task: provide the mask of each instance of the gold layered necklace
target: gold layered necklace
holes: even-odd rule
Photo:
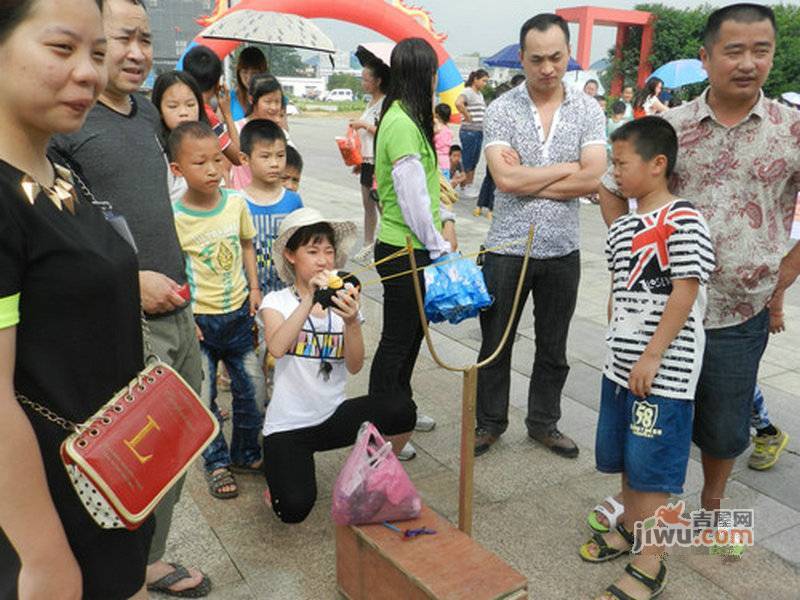
[[[57,208],[61,211],[65,206],[71,214],[75,215],[75,205],[78,200],[71,172],[67,169],[59,165],[53,164],[55,176],[52,186],[46,186],[38,182],[28,174],[24,174],[21,181],[21,186],[23,191],[29,202],[33,205],[40,192],[44,192]]]

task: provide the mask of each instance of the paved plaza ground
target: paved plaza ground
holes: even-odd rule
[[[576,548],[589,537],[585,514],[603,497],[618,490],[618,478],[597,473],[594,467],[594,440],[604,348],[608,279],[603,252],[605,229],[597,206],[581,205],[581,285],[569,343],[570,374],[563,395],[561,429],[577,441],[581,455],[574,460],[559,458],[527,438],[524,422],[533,352],[533,323],[529,304],[526,308],[514,344],[510,428],[488,454],[476,459],[474,538],[529,578],[530,598],[548,600],[591,598],[620,575],[623,561],[593,566],[580,561]],[[191,469],[176,515],[167,553],[168,559],[199,566],[212,577],[215,589],[210,597],[228,600],[249,599],[314,600],[335,598],[335,557],[334,528],[329,516],[331,487],[348,451],[344,450],[317,455],[319,499],[307,521],[293,526],[282,524],[263,503],[264,480],[257,476],[237,476],[242,494],[234,500],[215,500],[208,494],[199,464]],[[747,469],[745,456],[738,462],[729,485],[727,507],[755,510],[755,547],[747,550],[741,560],[727,562],[706,553],[676,552],[669,555],[669,584],[663,599],[756,599],[797,600],[800,595],[800,372],[797,368],[797,346],[800,327],[800,286],[795,286],[786,296],[787,332],[772,337],[760,369],[760,380],[773,422],[792,436],[789,447],[773,470],[762,473]],[[419,456],[405,466],[426,503],[453,522],[457,521],[461,376],[436,367],[427,349],[423,349],[412,381],[419,410],[437,419],[436,430],[413,436]],[[306,163],[300,192],[306,205],[320,209],[326,216],[356,220],[361,226],[362,209],[357,180],[342,164],[332,137],[343,134],[347,122],[334,118],[294,118],[291,124],[292,136]],[[442,358],[460,365],[475,361],[480,340],[478,321],[474,318],[456,326],[435,326],[434,343]],[[364,289],[365,340],[367,357],[362,373],[350,378],[348,387],[353,395],[366,392],[371,357],[376,348],[381,328],[381,285]],[[488,227],[488,219],[471,216],[472,200],[457,204],[459,240],[465,253],[478,249]],[[685,489],[687,509],[698,509],[702,479],[698,452],[693,448]]]

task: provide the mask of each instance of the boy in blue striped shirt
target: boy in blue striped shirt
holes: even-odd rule
[[[255,245],[259,287],[263,295],[279,290],[285,287],[274,266],[272,259],[272,245],[277,237],[280,224],[287,215],[304,206],[298,193],[284,186],[284,178],[287,165],[287,140],[283,131],[274,121],[255,119],[248,122],[240,132],[241,163],[250,167],[252,181],[243,191],[256,231]],[[272,394],[274,370],[267,355],[263,324],[257,316],[258,336],[258,346],[257,353],[266,378],[266,406]]]
[[[299,194],[284,187],[282,180],[286,167],[287,145],[285,134],[278,125],[268,120],[256,119],[247,123],[240,133],[241,157],[242,164],[249,166],[252,174],[252,182],[243,191],[257,232],[256,245],[259,284],[262,294],[282,289],[285,285],[281,281],[272,263],[271,256],[272,244],[276,238],[281,221],[291,212],[304,206]]]

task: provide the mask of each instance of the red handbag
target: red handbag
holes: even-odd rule
[[[97,524],[106,529],[123,528],[137,529],[155,508],[157,504],[219,432],[218,421],[179,374],[163,362],[157,361],[144,369],[124,388],[83,424],[75,424],[55,415],[52,411],[18,394],[19,401],[72,433],[61,443],[60,454],[73,486],[84,506]]]

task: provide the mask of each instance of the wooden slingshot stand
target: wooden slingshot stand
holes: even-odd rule
[[[419,315],[428,348],[435,362],[444,369],[463,373],[460,463],[459,494],[459,529],[467,535],[471,535],[472,527],[473,479],[477,382],[478,370],[494,361],[502,351],[508,341],[514,317],[517,311],[527,270],[535,227],[531,226],[528,233],[522,267],[516,288],[510,317],[498,346],[491,355],[480,362],[464,366],[453,366],[446,363],[439,357],[432,342],[424,309],[424,302],[420,282],[416,275],[417,267],[411,238],[407,236],[406,245],[411,265],[413,282]]]

